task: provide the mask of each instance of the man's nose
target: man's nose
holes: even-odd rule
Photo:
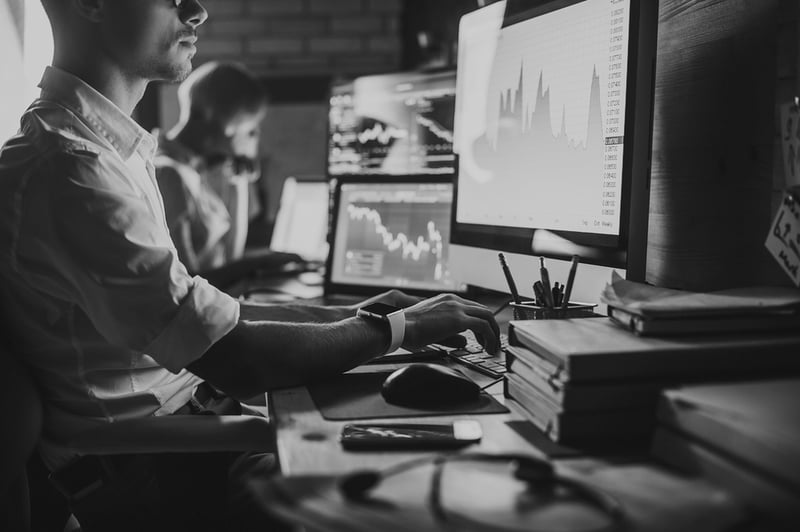
[[[181,20],[194,28],[204,23],[208,17],[208,13],[198,0],[188,0],[183,3],[181,7],[180,14]]]

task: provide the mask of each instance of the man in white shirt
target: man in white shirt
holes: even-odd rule
[[[498,329],[491,312],[484,306],[450,295],[420,301],[395,291],[373,299],[406,309],[388,325],[357,316],[353,307],[254,306],[234,300],[184,268],[170,237],[152,166],[157,142],[129,117],[150,80],[180,80],[190,73],[197,28],[208,16],[197,0],[42,0],[52,24],[55,41],[54,64],[44,72],[41,95],[22,116],[20,133],[5,144],[0,154],[0,295],[4,339],[32,372],[42,392],[46,408],[41,452],[48,467],[56,471],[74,460],[60,444],[86,428],[123,419],[174,413],[188,403],[196,386],[205,381],[234,398],[249,398],[273,388],[290,386],[341,373],[399,344],[408,347],[425,345],[471,328],[491,351],[498,348]],[[168,499],[169,491],[162,485],[160,495],[135,504],[148,491],[99,493],[89,508],[135,516],[178,514],[177,518],[163,519],[164,528],[175,527],[188,508]],[[198,481],[181,484],[190,502],[210,487]],[[198,521],[215,512],[198,498],[192,508]],[[86,530],[103,528],[104,522],[76,512]],[[135,530],[134,518],[117,517],[116,531],[126,522]],[[208,478],[226,479],[211,463]],[[132,472],[146,474],[137,465]]]

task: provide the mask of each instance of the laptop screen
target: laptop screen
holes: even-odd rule
[[[397,178],[388,180],[384,177],[372,182],[339,180],[335,192],[331,249],[327,274],[327,292],[375,293],[383,289],[397,288],[413,292],[456,292],[460,287],[451,274],[449,262],[449,246],[453,187],[451,182],[413,181]]]
[[[298,254],[306,261],[323,262],[327,259],[328,245],[327,241],[328,219],[329,187],[326,181],[298,181],[292,177],[285,179],[270,245],[271,250]]]

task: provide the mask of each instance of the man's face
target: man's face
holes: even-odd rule
[[[107,52],[116,63],[121,66],[126,74],[150,80],[182,81],[192,70],[191,60],[195,54],[196,28],[206,20],[207,13],[197,0],[106,0],[103,24],[103,34]]]

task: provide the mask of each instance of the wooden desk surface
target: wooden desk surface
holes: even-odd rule
[[[653,464],[645,457],[625,457],[603,458],[581,456],[556,461],[556,468],[563,475],[578,477],[596,486],[622,502],[632,530],[651,532],[672,532],[676,530],[727,530],[733,523],[740,523],[744,515],[741,506],[725,493],[699,479],[686,478]],[[424,452],[345,451],[338,442],[339,432],[346,421],[328,421],[321,416],[305,386],[273,392],[270,396],[270,412],[277,432],[277,447],[282,473],[287,477],[327,475],[335,476],[362,469],[384,470],[390,466],[424,456]],[[510,426],[508,422],[525,420],[512,401],[507,402],[511,413],[467,416],[443,416],[416,418],[403,418],[402,422],[428,422],[461,418],[477,419],[481,424],[484,435],[480,443],[464,448],[471,451],[502,453],[516,452],[542,456],[541,452]],[[359,368],[354,371],[384,371],[396,366],[378,365]],[[502,382],[488,389],[502,403]],[[350,526],[338,527],[328,523],[326,530],[355,530]],[[399,422],[398,417],[393,419],[377,421]],[[759,528],[742,529],[762,532]]]
[[[407,452],[367,451],[348,451],[343,449],[338,441],[339,434],[346,421],[329,421],[324,419],[314,404],[308,391],[304,386],[273,392],[269,398],[271,415],[276,428],[278,453],[282,471],[286,475],[317,474],[338,474],[360,468],[382,468],[423,455],[420,451]],[[484,434],[481,442],[465,448],[472,451],[493,452],[525,452],[541,456],[537,450],[514,430],[507,425],[508,421],[524,419],[513,409],[511,413],[500,414],[422,417],[410,418],[372,419],[368,422],[445,422],[455,419],[474,419],[480,422]],[[395,365],[374,365],[358,368],[354,371],[363,372],[384,371],[400,367]],[[505,402],[502,393],[502,383],[497,383],[488,390],[500,403]],[[480,384],[488,384],[492,379],[458,366]]]

